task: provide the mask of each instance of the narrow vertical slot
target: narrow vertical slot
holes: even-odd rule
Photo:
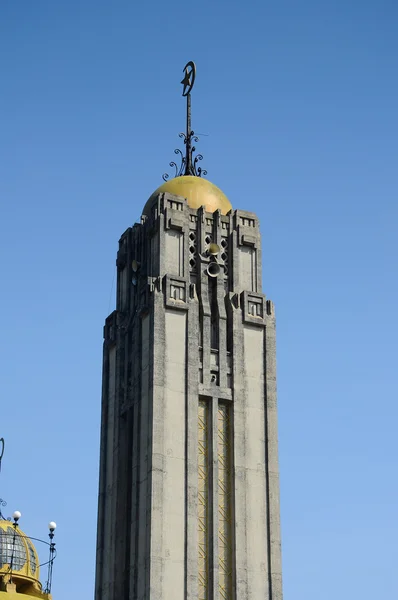
[[[209,299],[211,314],[211,349],[219,350],[219,316],[217,302],[217,279],[209,278]]]

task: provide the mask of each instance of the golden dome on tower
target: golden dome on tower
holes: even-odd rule
[[[213,212],[219,209],[224,216],[233,208],[226,195],[216,186],[209,181],[200,177],[188,175],[183,175],[165,182],[151,195],[144,208],[143,214],[149,215],[151,207],[158,194],[167,192],[187,199],[188,205],[192,208],[197,209],[203,205],[206,211]]]

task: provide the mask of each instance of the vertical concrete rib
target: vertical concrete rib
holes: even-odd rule
[[[234,383],[233,392],[234,454],[234,495],[235,517],[234,529],[235,547],[235,556],[236,600],[249,600],[247,578],[247,538],[245,489],[247,484],[245,464],[246,448],[246,434],[245,411],[246,397],[244,375],[244,344],[241,311],[231,302],[230,307],[233,331],[233,379]]]
[[[198,350],[199,328],[199,305],[195,289],[189,303],[187,335],[187,379],[186,402],[186,466],[185,471],[186,483],[185,502],[186,520],[185,543],[185,578],[186,600],[197,600],[198,596],[198,431],[197,427],[198,413],[199,389],[198,381],[199,373],[199,357]]]
[[[104,581],[104,565],[105,529],[106,491],[106,472],[108,436],[107,433],[109,394],[109,357],[108,344],[105,340],[103,350],[103,370],[102,393],[101,422],[100,447],[100,461],[99,484],[97,534],[96,572],[95,591],[95,600],[103,600],[102,592]]]
[[[265,370],[266,376],[265,380],[266,410],[267,452],[266,458],[268,487],[268,511],[269,533],[269,565],[272,600],[282,600],[282,586],[281,542],[280,525],[279,476],[278,453],[277,408],[276,369],[276,348],[275,319],[274,304],[268,300],[267,305],[265,347]]]
[[[138,541],[137,564],[137,600],[145,600],[147,596],[147,571],[148,567],[147,546],[148,472],[148,420],[149,416],[150,388],[150,316],[146,314],[142,319],[142,344],[141,367],[141,393],[139,417],[139,442],[140,448],[139,465],[138,488]]]
[[[109,367],[108,390],[107,439],[106,478],[106,501],[104,515],[104,539],[105,543],[104,548],[103,575],[103,599],[107,600],[112,598],[111,594],[113,574],[113,564],[112,559],[113,555],[114,531],[113,501],[114,489],[113,485],[114,447],[115,404],[116,384],[116,347],[114,344],[109,350]]]
[[[211,501],[210,512],[211,534],[210,571],[211,593],[210,600],[218,600],[219,596],[219,541],[218,537],[219,527],[219,519],[218,508],[219,504],[218,487],[218,398],[213,396],[211,399],[211,446],[210,451],[212,470],[210,489],[210,497]]]

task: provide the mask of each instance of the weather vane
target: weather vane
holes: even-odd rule
[[[174,153],[181,156],[181,163],[180,167],[173,161],[169,163],[171,167],[175,167],[175,177],[187,175],[200,177],[207,174],[207,171],[198,166],[198,162],[202,160],[203,156],[199,154],[194,157],[192,156],[196,149],[192,142],[198,143],[199,139],[191,128],[191,91],[194,85],[196,74],[196,69],[194,61],[189,61],[184,68],[184,77],[181,82],[183,89],[182,95],[187,98],[186,133],[179,133],[179,137],[182,138],[185,146],[185,154],[179,149],[175,149]],[[162,176],[165,181],[169,180],[169,175],[166,173]]]

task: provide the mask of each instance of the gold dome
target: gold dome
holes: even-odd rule
[[[39,560],[36,549],[29,537],[25,535],[19,527],[15,529],[12,522],[0,518],[0,600],[8,598],[10,593],[7,590],[11,581],[15,592],[21,594],[21,598],[28,600],[33,598],[51,599],[50,595],[43,592],[39,579]],[[11,561],[12,563],[12,576],[11,573]]]
[[[209,181],[200,177],[192,176],[179,176],[168,181],[162,184],[151,196],[144,207],[143,214],[149,215],[153,201],[158,194],[165,192],[182,197],[187,199],[188,205],[192,208],[197,209],[203,205],[206,211],[213,212],[219,209],[224,216],[232,209],[232,205],[224,193],[216,186]]]

